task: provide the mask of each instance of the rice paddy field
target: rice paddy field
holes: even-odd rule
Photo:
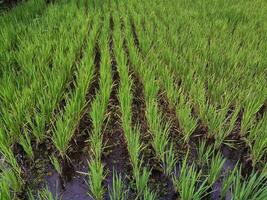
[[[265,0],[171,0],[167,1],[161,0],[58,0],[54,1],[28,0],[17,3],[10,8],[0,9],[0,200],[187,200],[267,200],[267,14],[267,5]]]

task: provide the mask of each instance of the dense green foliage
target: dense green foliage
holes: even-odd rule
[[[43,146],[53,151],[42,163],[44,169],[51,165],[64,181],[64,163],[72,161],[70,155],[81,131],[87,148],[85,154],[88,161],[86,179],[88,190],[88,197],[98,200],[108,197],[113,200],[130,199],[165,199],[161,193],[162,187],[173,187],[177,199],[188,200],[208,199],[259,200],[267,200],[267,19],[267,6],[264,0],[203,0],[155,0],[103,1],[87,0],[59,0],[50,5],[41,0],[28,0],[8,10],[0,11],[0,200],[26,199],[61,199],[60,195],[52,193],[43,178],[38,186],[29,184],[26,174],[28,168],[32,170],[38,161],[39,148]],[[116,171],[116,162],[123,162],[115,157],[111,168],[106,164],[105,155],[109,154],[105,132],[108,127],[115,136],[116,130],[106,126],[112,117],[112,105],[118,116],[117,124],[121,127],[122,133],[121,143],[111,144],[123,151],[123,145],[127,154],[128,172]],[[136,87],[142,97],[136,104],[144,109],[142,120],[135,123],[143,113],[136,113],[133,105],[136,100]],[[156,179],[155,171],[161,174],[172,186],[162,184],[160,178]],[[89,119],[85,130],[78,130],[84,116]],[[112,184],[106,183],[110,175]],[[219,197],[214,197],[215,193],[219,193]],[[136,81],[142,88],[137,88]],[[117,99],[118,105],[113,105]]]

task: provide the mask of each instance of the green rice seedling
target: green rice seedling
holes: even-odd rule
[[[183,137],[185,143],[188,143],[191,135],[192,135],[197,126],[197,120],[194,119],[191,115],[191,108],[189,104],[188,103],[183,106],[179,106],[180,108],[177,107],[176,110],[176,112],[179,118],[179,121],[182,126],[184,137],[184,139]]]
[[[3,150],[7,148],[5,147],[11,146],[12,142],[11,144],[11,139],[9,135],[3,130],[2,126],[0,126],[0,147],[1,153],[2,153],[6,152]]]
[[[209,131],[208,136],[210,138],[215,137],[215,139],[218,133],[220,135],[219,131],[224,129],[223,128],[223,127],[227,110],[226,108],[222,108],[221,110],[217,110],[214,106],[208,105],[206,112],[204,116],[204,118],[206,121],[207,122]]]
[[[60,198],[56,197],[55,198],[51,192],[50,192],[48,188],[45,188],[43,189],[38,192],[38,196],[40,200],[60,200]]]
[[[164,154],[169,141],[168,134],[168,133],[170,129],[170,124],[165,124],[164,128],[162,129],[161,127],[162,123],[161,119],[163,118],[161,116],[157,117],[154,116],[158,116],[158,109],[156,103],[152,103],[152,106],[147,106],[147,117],[148,121],[150,124],[151,130],[153,133],[153,146],[155,150],[157,155],[159,156],[161,160],[164,160]]]
[[[178,160],[178,159],[174,152],[173,142],[171,142],[169,147],[165,153],[165,160],[163,166],[163,168],[165,172],[168,176],[171,176],[174,172],[174,170],[177,164]]]
[[[13,197],[9,199],[15,198],[15,193],[20,192],[23,186],[24,182],[22,178],[20,177],[21,173],[21,170],[14,155],[12,151],[11,146],[8,146],[8,143],[2,143],[6,141],[6,139],[2,140],[0,140],[0,149],[1,159],[3,163],[3,164],[0,165],[1,178],[0,176],[0,197]],[[1,136],[1,128],[0,130],[0,138]]]
[[[21,172],[21,170],[14,155],[10,146],[7,146],[7,144],[3,144],[1,140],[0,142],[0,152],[2,156],[2,157],[7,164],[12,167],[12,169],[17,173],[15,174],[19,176]]]
[[[147,191],[147,194],[149,190],[148,185],[148,184],[150,173],[146,168],[142,168],[142,166],[140,164],[142,164],[142,162],[140,162],[140,163],[139,166],[136,166],[133,171],[134,177],[136,182],[136,186],[138,194],[139,197],[147,195],[146,194]],[[151,190],[150,193],[152,194]]]
[[[25,133],[25,135],[20,137],[20,144],[23,148],[23,149],[26,153],[28,157],[32,160],[34,159],[34,155],[33,150],[31,144],[31,140],[29,134],[30,133]]]
[[[100,70],[100,74],[99,91],[96,96],[91,106],[91,110],[89,114],[92,122],[93,127],[89,141],[90,141],[90,150],[92,154],[89,164],[89,178],[90,194],[96,199],[103,199],[104,189],[102,183],[104,179],[104,167],[101,161],[101,156],[103,148],[103,144],[102,143],[103,139],[103,135],[102,131],[103,127],[103,123],[106,117],[106,112],[112,88],[112,82],[111,67],[109,51],[108,46],[108,41],[109,13],[108,13],[103,23],[102,30],[99,43],[100,43],[101,59]]]
[[[70,116],[66,115],[65,114],[62,118],[57,120],[56,126],[56,130],[54,136],[53,134],[53,139],[52,139],[54,144],[59,151],[63,158],[66,152],[69,147],[69,142],[75,130],[75,121],[77,121],[79,120],[76,115],[75,118],[71,118]],[[70,108],[68,112],[70,113],[75,112],[73,113],[77,112],[76,109],[78,105],[73,104],[72,109],[70,104],[69,108]]]
[[[89,163],[89,180],[90,194],[88,194],[92,196],[97,200],[101,200],[103,197],[105,191],[102,185],[102,183],[104,176],[104,168],[100,160],[91,160]]]
[[[225,198],[227,193],[232,187],[235,177],[237,173],[238,168],[238,164],[236,164],[234,168],[231,170],[232,169],[228,169],[226,172],[226,176],[223,181],[222,183],[221,196],[223,198]]]
[[[0,199],[6,200],[6,199],[8,200],[13,198],[11,192],[10,194],[9,182],[2,180],[0,180]]]
[[[156,200],[157,198],[156,194],[152,192],[148,189],[146,188],[144,192],[144,193],[143,197],[144,195],[143,199],[150,200]]]
[[[37,143],[39,143],[44,140],[44,136],[46,123],[44,116],[38,113],[36,113],[35,117],[35,121],[33,122],[30,116],[28,116],[27,123],[30,127],[32,131],[32,133],[35,137],[37,139]]]
[[[262,159],[265,154],[265,153],[267,150],[267,114],[265,114],[261,120],[256,124],[251,129],[248,135],[248,144],[250,144],[251,151],[253,164],[254,166]]]
[[[150,174],[150,171],[147,170],[147,168],[142,166],[144,160],[140,159],[140,155],[142,147],[140,141],[140,135],[139,131],[135,130],[133,130],[131,134],[131,137],[127,139],[128,151],[130,155],[130,159],[132,164],[133,170],[133,176],[135,180],[136,186],[137,191],[139,196],[143,196],[145,191],[148,186],[148,182]]]
[[[11,121],[13,121],[13,118],[12,117],[8,117],[10,116],[10,112],[7,110],[2,110],[1,115],[2,113],[2,121],[1,121],[4,126],[4,127],[8,127],[11,131],[10,131],[11,133],[9,133],[9,132],[5,130],[6,134],[6,136],[7,134],[9,138],[10,136],[10,142],[15,140],[15,138],[19,135],[13,134],[12,134],[13,132],[17,132],[17,134],[20,130],[20,128],[18,124],[15,124]],[[5,131],[3,130],[2,130],[3,132]]]
[[[232,192],[233,196],[233,199],[237,200],[246,199],[253,199],[262,200],[266,199],[267,195],[266,182],[266,178],[263,174],[255,173],[256,172],[253,173],[243,181],[242,180],[241,169],[239,169],[236,174],[234,179]]]
[[[202,199],[205,195],[206,192],[208,188],[206,185],[207,179],[202,180],[201,184],[200,181],[202,176],[202,172],[197,170],[194,164],[190,166],[187,165],[187,159],[183,160],[183,161],[180,173],[178,177],[174,176],[173,178],[173,182],[176,189],[179,193],[182,200],[191,200],[189,199],[195,200]]]
[[[23,183],[20,177],[15,170],[11,169],[6,169],[1,173],[1,177],[0,181],[1,183],[1,187],[0,189],[4,191],[3,195],[8,196],[15,196],[16,193],[21,191],[23,184]]]
[[[37,198],[40,200],[58,200],[62,199],[56,196],[55,198],[53,195],[46,186],[46,188],[45,188],[44,188],[39,191],[38,192],[38,193],[36,198],[30,190],[28,193],[28,199],[31,200],[35,200]]]
[[[62,168],[58,160],[59,159],[54,156],[52,156],[51,155],[50,160],[55,170],[61,175],[62,175]]]
[[[237,106],[236,108],[230,116],[226,118],[224,123],[224,127],[219,131],[215,141],[215,147],[218,148],[223,143],[227,144],[227,142],[226,140],[225,142],[225,138],[230,135],[233,130],[234,130],[236,124],[237,118],[238,120],[238,115],[240,112],[240,106]],[[228,145],[232,145],[230,144],[228,144]]]
[[[225,160],[220,153],[216,153],[216,155],[214,155],[211,159],[211,160],[208,172],[207,183],[208,183],[210,187],[211,186],[217,181],[220,176],[223,166],[225,162]]]
[[[197,152],[199,165],[204,166],[209,164],[209,160],[212,155],[213,153],[214,155],[214,148],[213,150],[212,146],[205,144],[207,143],[203,140],[202,140],[199,145],[197,149]]]
[[[247,131],[252,125],[254,123],[255,117],[256,112],[259,110],[262,105],[262,103],[259,99],[254,96],[255,95],[253,91],[249,91],[249,92],[245,98],[245,105],[243,114],[242,118],[241,127],[240,133],[243,135],[246,135]]]
[[[121,175],[119,175],[115,172],[113,171],[112,181],[112,185],[110,189],[109,187],[109,198],[112,200],[123,200],[127,199],[127,191],[125,190],[125,186],[122,179]]]

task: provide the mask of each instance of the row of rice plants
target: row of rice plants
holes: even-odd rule
[[[193,99],[197,99],[196,103],[199,113],[200,117],[204,123],[208,125],[209,130],[207,136],[210,138],[215,136],[216,145],[217,149],[226,137],[232,130],[233,126],[232,125],[229,129],[224,127],[225,117],[228,110],[229,105],[224,108],[222,108],[218,111],[214,106],[210,105],[208,101],[206,101],[206,96],[204,86],[204,84],[200,81],[198,79],[196,84],[194,84],[194,79],[193,74],[194,76],[194,71],[184,73],[188,76],[182,81],[186,83],[186,88],[193,92],[189,93],[193,95]],[[165,30],[159,29],[158,34],[153,34],[151,28],[151,24],[148,28],[147,32],[152,34],[148,35],[147,38],[154,38],[155,41],[159,41],[159,45],[163,46],[155,49],[168,49],[168,48],[164,39],[169,33]],[[161,26],[158,19],[154,16],[153,20],[155,24],[152,26],[157,28]],[[167,60],[173,53],[170,51],[164,53],[164,51],[158,52],[166,56]],[[235,113],[235,118],[232,118],[231,124],[235,122],[239,109]],[[175,60],[173,56],[172,58],[167,61],[172,60],[172,65],[175,66]],[[192,121],[193,128],[195,123]],[[187,109],[187,113],[190,111]],[[190,87],[187,85],[191,85]]]
[[[187,165],[187,159],[184,159],[181,170],[180,169],[180,174],[178,177],[176,173],[175,174],[171,174],[171,178],[173,179],[174,187],[175,185],[177,191],[179,192],[181,199],[199,199],[206,195],[207,189],[214,183],[210,183],[210,186],[207,186],[206,183],[207,183],[209,179],[208,178],[204,178],[204,173],[203,175],[202,171],[197,170],[196,166],[194,164],[190,166]],[[202,184],[198,187],[195,183],[200,182],[198,181],[203,180]],[[139,42],[140,46],[142,46],[141,42],[142,44],[141,38],[139,38]],[[152,63],[150,62],[153,61],[148,59],[148,63]],[[172,160],[171,162],[175,163],[174,159],[169,159]],[[146,52],[150,54],[153,52],[149,51],[151,52]],[[215,176],[213,180],[217,180]],[[214,174],[218,176],[218,173]],[[219,173],[220,169],[218,169]],[[154,62],[156,61],[155,59]]]
[[[184,159],[181,171],[179,176],[175,173],[174,172],[177,159],[172,149],[172,143],[169,148],[170,148],[169,151],[166,151],[166,156],[164,155],[166,159],[166,166],[168,166],[167,170],[165,170],[165,173],[171,177],[176,188],[177,192],[179,192],[181,199],[199,199],[204,196],[205,192],[206,192],[208,187],[205,185],[206,181],[206,179],[199,187],[195,184],[202,179],[203,179],[203,175],[201,171],[197,170],[195,166],[193,165],[189,167],[187,164],[187,159]],[[150,73],[153,74],[149,79],[147,79],[147,83],[148,83],[152,80],[156,80],[155,76],[155,72],[153,73],[153,70],[150,69],[149,72]],[[136,51],[136,47],[134,47],[133,37],[134,36],[130,34],[132,43],[133,46],[128,48],[135,48],[134,50]],[[148,66],[151,61],[152,60],[149,60],[145,62],[147,67]],[[155,97],[155,93],[151,89],[150,91],[154,94],[154,99]],[[130,56],[133,52],[130,49]],[[148,73],[148,72],[143,72],[142,74]],[[158,113],[153,115],[155,116],[159,114]],[[146,82],[145,84],[144,82],[145,86],[146,88]],[[155,83],[151,85],[156,85]],[[127,25],[130,27],[130,24]],[[148,84],[147,84],[147,87],[149,87]],[[140,45],[141,47],[141,43],[139,43]],[[134,59],[137,60],[139,59]],[[149,122],[149,117],[148,120]]]
[[[155,151],[157,159],[161,162],[162,167],[166,175],[171,175],[175,167],[177,159],[174,152],[172,142],[169,136],[170,122],[163,121],[163,115],[159,109],[157,101],[157,96],[159,92],[159,85],[157,84],[155,74],[148,64],[148,62],[144,62],[135,46],[133,34],[131,30],[130,17],[129,15],[125,14],[127,16],[123,17],[125,26],[125,33],[129,50],[129,55],[135,71],[137,72],[141,79],[144,85],[144,89],[146,105],[146,115],[148,122],[151,134],[153,139],[152,144]]]
[[[106,113],[107,109],[112,88],[112,82],[111,61],[109,51],[109,13],[106,7],[102,9],[106,11],[103,21],[103,24],[101,24],[102,30],[99,42],[101,57],[100,74],[99,91],[91,105],[91,109],[89,114],[92,122],[92,130],[90,134],[90,150],[89,171],[89,181],[90,195],[94,198],[98,200],[103,199],[103,197],[105,190],[103,186],[103,181],[105,177],[104,171],[104,167],[101,158],[102,152],[104,147],[102,143],[103,141],[103,137],[104,121],[108,117]]]
[[[140,132],[138,127],[132,127],[132,112],[131,108],[132,102],[132,94],[131,87],[133,87],[131,78],[129,74],[129,70],[127,66],[127,59],[123,50],[123,42],[124,36],[122,35],[121,26],[119,15],[114,15],[114,29],[113,33],[114,43],[114,48],[115,56],[120,77],[120,83],[119,94],[118,94],[120,102],[122,125],[124,132],[125,139],[127,143],[128,150],[133,170],[133,177],[135,182],[135,186],[137,191],[137,198],[152,200],[157,198],[149,189],[148,186],[148,182],[150,174],[149,170],[144,166],[143,160],[141,152],[145,145],[141,141],[140,136]]]
[[[89,86],[93,79],[94,71],[93,54],[94,56],[94,46],[97,38],[97,34],[99,29],[99,23],[94,20],[91,29],[90,35],[88,39],[88,43],[84,52],[84,58],[80,64],[79,64],[76,76],[75,91],[68,97],[65,108],[65,111],[60,113],[60,115],[57,119],[55,124],[55,128],[52,139],[54,144],[59,151],[62,157],[66,156],[66,152],[69,146],[69,143],[80,120],[84,113],[86,104],[86,97]],[[94,17],[98,17],[97,15]]]

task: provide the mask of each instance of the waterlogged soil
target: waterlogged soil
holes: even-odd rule
[[[21,169],[21,176],[25,183],[23,188],[21,192],[18,196],[20,199],[27,199],[27,188],[34,188],[33,194],[39,189],[45,186],[43,180],[45,172],[46,174],[46,169],[43,167],[46,166],[48,162],[49,164],[49,156],[53,154],[54,150],[54,148],[50,140],[46,139],[43,143],[39,144],[32,144],[34,155],[34,159],[32,160],[28,157],[27,156],[23,149],[21,145],[17,144],[14,145],[13,150],[15,156],[16,154],[16,159]]]
[[[63,200],[70,200],[74,199],[79,200],[90,200],[94,199],[90,197],[88,193],[89,192],[88,185],[88,179],[86,175],[88,172],[88,162],[86,158],[84,156],[83,160],[79,160],[79,163],[72,163],[73,165],[73,169],[69,172],[72,172],[67,176],[66,177],[62,176],[55,171],[51,165],[48,166],[46,175],[45,180],[48,188],[52,193],[54,197],[59,197]],[[67,171],[68,167],[64,169]]]

